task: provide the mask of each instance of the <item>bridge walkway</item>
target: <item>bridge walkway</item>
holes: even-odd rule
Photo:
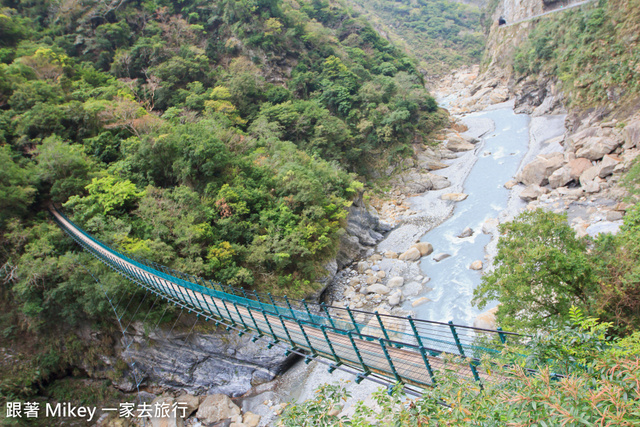
[[[81,246],[110,268],[149,291],[175,304],[242,333],[249,332],[271,340],[271,344],[285,344],[289,351],[305,354],[307,361],[320,356],[328,361],[330,371],[345,367],[358,371],[357,382],[367,377],[374,377],[388,384],[400,382],[408,386],[423,388],[436,385],[438,376],[447,371],[459,376],[480,381],[492,381],[501,380],[480,364],[482,355],[494,355],[500,352],[507,338],[513,342],[526,338],[514,333],[474,328],[446,323],[379,314],[290,300],[286,297],[274,297],[216,284],[143,260],[136,259],[114,250],[91,236],[52,206],[51,213],[58,224]]]

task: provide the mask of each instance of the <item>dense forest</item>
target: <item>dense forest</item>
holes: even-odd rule
[[[447,119],[426,91],[414,60],[380,37],[371,26],[336,2],[324,0],[131,1],[69,2],[3,0],[0,14],[0,244],[3,312],[0,326],[5,338],[13,341],[25,332],[59,337],[40,347],[19,381],[3,383],[1,393],[32,393],[41,381],[75,353],[60,351],[71,327],[90,322],[107,322],[111,315],[104,293],[83,267],[99,272],[99,264],[80,252],[47,217],[46,204],[54,201],[87,230],[115,247],[188,273],[231,284],[301,297],[315,288],[315,279],[325,274],[323,266],[335,252],[350,202],[363,187],[358,177],[412,152],[409,144],[426,141]],[[131,286],[107,271],[100,271],[102,286],[111,294]]]
[[[395,43],[409,51],[419,59],[419,64],[424,73],[430,77],[441,76],[461,66],[479,63],[483,54],[486,25],[493,10],[482,12],[477,5],[447,0],[348,0],[351,5],[392,38]]]

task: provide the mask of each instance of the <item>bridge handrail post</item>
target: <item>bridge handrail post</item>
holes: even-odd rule
[[[336,362],[337,363],[341,364],[341,358],[337,355],[331,342],[326,331],[326,326],[321,324],[320,328],[323,333],[326,342]]]
[[[271,304],[274,308],[277,316],[278,315],[280,314],[278,308],[278,306],[276,305],[274,300],[273,297],[270,292],[267,294],[271,302]]]
[[[311,343],[311,342],[307,334],[304,329],[302,320],[296,319],[296,320],[305,339],[307,343],[312,354],[312,357],[317,357],[318,355],[317,351],[315,349]]]
[[[495,328],[497,329],[499,337],[503,345],[506,344],[506,336],[503,332],[502,328],[500,327]]]
[[[216,298],[212,296],[211,297],[211,301],[212,301],[220,319],[221,320],[225,319],[224,318],[216,302]]]
[[[263,334],[256,321],[253,314],[253,309],[250,304],[246,304],[248,305],[245,307],[249,314],[258,334],[258,338],[263,336]],[[244,288],[241,288],[241,291],[244,297],[247,301],[251,301],[247,294]]]
[[[284,299],[290,311],[293,318],[294,318],[295,320],[296,316],[288,298],[287,295],[284,295]]]
[[[254,289],[253,293],[260,306],[260,310],[262,313],[266,323],[274,340],[274,343],[280,342],[278,338],[274,332],[271,324],[269,321],[263,306],[263,304],[258,294]]]
[[[402,379],[398,373],[389,354],[385,344],[383,338],[379,338],[379,342],[385,356],[393,374],[397,381],[401,383],[403,382]]]
[[[310,322],[311,320],[312,322],[313,318],[311,314],[310,310],[305,299],[304,300],[303,298],[302,303],[305,309],[309,319]]]
[[[323,301],[321,304],[320,304],[324,312],[326,313],[327,317],[328,318],[331,325],[331,326],[334,330],[337,329],[335,324],[333,320],[327,307]]]
[[[249,331],[250,329],[247,325],[244,319],[239,311],[238,307],[235,301],[231,303],[233,304],[238,315],[245,330],[245,331]]]
[[[277,315],[281,322],[283,328],[291,345],[292,349],[298,348],[295,342],[293,340],[284,321],[282,314],[279,314]]]
[[[226,310],[232,325],[233,326],[237,325],[228,307],[224,298],[220,298],[221,301],[225,309]]]
[[[352,331],[348,331],[347,334],[354,349],[354,351],[361,365],[362,369],[364,373],[360,376],[357,377],[355,381],[358,385],[362,380],[363,376],[368,376],[371,372],[367,365],[366,365],[358,348],[353,337],[353,335]]]
[[[360,330],[356,322],[352,312],[349,307],[346,307],[346,309],[349,315],[353,325],[358,335],[361,335]]]
[[[389,336],[383,323],[381,319],[381,317],[377,310],[374,313],[378,321],[383,332],[384,336],[387,341],[391,342]]]
[[[460,340],[454,325],[452,321],[449,321],[448,323],[455,341],[456,345],[461,356],[466,357]],[[470,362],[469,365],[475,380],[480,383],[480,378],[475,365],[474,362]]]
[[[449,321],[448,324],[450,328],[451,332],[460,355],[464,357],[465,355],[462,345],[454,325],[452,321]]]
[[[420,336],[415,325],[414,320],[410,314],[407,318],[410,325],[413,331],[417,343],[419,347],[419,350],[428,373],[433,384],[436,384],[434,373],[431,366]]]

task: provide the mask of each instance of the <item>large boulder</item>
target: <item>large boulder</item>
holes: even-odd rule
[[[621,145],[623,141],[620,139],[613,137],[592,137],[585,140],[581,148],[576,151],[576,157],[583,157],[592,160],[600,160],[605,154],[609,154]]]
[[[605,155],[602,160],[598,176],[601,178],[605,178],[613,173],[616,167],[622,160],[616,156],[610,155]]]
[[[571,179],[577,181],[584,171],[592,167],[592,163],[589,159],[583,158],[576,158],[569,161],[568,166],[570,171]]]
[[[482,270],[483,266],[483,262],[481,260],[477,260],[473,262],[472,262],[469,267],[471,270],[475,270],[477,271]]]
[[[446,141],[445,146],[446,148],[452,151],[457,152],[469,151],[474,149],[474,145],[468,142],[464,138],[457,136],[452,136]]]
[[[420,259],[422,255],[421,254],[420,250],[414,247],[411,247],[411,248],[399,256],[398,259],[404,261],[416,261]]]
[[[152,413],[153,416],[150,419],[150,423],[152,427],[184,427],[184,422],[181,416],[181,410],[172,411],[172,406],[175,402],[174,398],[169,396],[162,396],[157,398],[151,403]],[[159,408],[159,412],[156,412],[156,408]],[[161,408],[166,408],[166,413],[165,411]]]
[[[429,255],[434,251],[433,247],[430,243],[426,242],[420,242],[413,245],[412,244],[412,248],[417,248],[420,253],[421,256],[425,256]]]
[[[184,407],[185,409],[184,414],[185,412],[185,418],[189,417],[190,415],[198,409],[200,401],[200,397],[189,394],[185,394],[180,396],[176,399],[176,403],[177,403],[179,407]]]
[[[591,167],[584,172],[581,175],[579,180],[582,187],[586,187],[587,183],[592,182],[595,178],[599,176],[601,167],[599,166],[601,165],[597,165]]]
[[[552,188],[556,188],[564,186],[572,180],[570,169],[569,167],[565,165],[552,173],[548,178],[550,187]]]
[[[497,329],[497,325],[496,314],[498,310],[498,306],[488,310],[478,315],[474,321],[473,326],[476,328],[495,330]]]
[[[253,412],[245,412],[243,416],[243,424],[244,424],[248,427],[256,427],[259,425],[261,417],[260,415],[252,413]]]
[[[224,420],[237,418],[241,413],[240,409],[228,396],[221,394],[214,394],[208,396],[201,402],[198,410],[196,416],[200,421],[206,424],[213,424]]]
[[[390,289],[386,286],[381,284],[373,284],[367,287],[367,293],[372,293],[381,295],[385,295],[389,293]]]
[[[451,255],[446,253],[440,253],[435,255],[434,254],[433,260],[437,262],[439,262],[447,258],[451,257]]]
[[[549,177],[554,171],[561,167],[564,161],[564,155],[561,153],[550,153],[548,154],[538,155],[533,161],[526,165],[517,177],[518,181],[526,185],[530,185],[534,184],[539,186],[546,185]]]
[[[430,177],[432,188],[430,189],[435,190],[440,190],[448,187],[452,184],[450,182],[446,177],[434,174],[429,174],[429,179]]]
[[[520,198],[526,201],[532,201],[538,199],[542,194],[546,194],[549,190],[546,188],[533,184],[531,184],[522,191],[519,196]]]
[[[640,120],[636,120],[625,126],[623,135],[624,137],[624,148],[628,149],[636,147],[640,144]]]
[[[473,235],[474,231],[469,227],[467,227],[462,231],[463,232],[456,237],[461,238],[465,238],[470,237]]]

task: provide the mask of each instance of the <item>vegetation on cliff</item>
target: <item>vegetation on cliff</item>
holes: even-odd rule
[[[518,47],[513,64],[515,71],[521,76],[544,73],[557,77],[562,83],[562,88],[570,97],[570,104],[576,107],[588,107],[610,103],[618,104],[627,100],[634,101],[640,91],[640,40],[639,36],[640,4],[639,0],[600,0],[594,7],[588,6],[575,9],[567,13],[560,13],[541,19],[531,32],[527,41]]]
[[[348,0],[349,4],[362,13],[377,26],[381,27],[397,43],[413,53],[420,61],[420,66],[428,76],[441,76],[461,66],[479,63],[484,49],[484,35],[482,25],[487,18],[476,5],[446,0],[364,0],[360,1]]]

